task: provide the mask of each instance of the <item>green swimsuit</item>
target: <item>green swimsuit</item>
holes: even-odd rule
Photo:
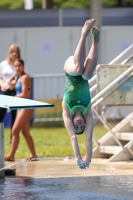
[[[66,81],[64,91],[64,95],[63,99],[65,103],[73,115],[74,113],[74,109],[77,108],[83,108],[84,110],[83,115],[85,114],[90,104],[91,99],[90,96],[89,86],[88,81],[83,79],[81,75],[76,76],[72,76],[66,73],[65,72],[66,77]]]

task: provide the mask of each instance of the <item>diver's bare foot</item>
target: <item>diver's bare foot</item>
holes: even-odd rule
[[[95,26],[93,26],[91,30],[93,36],[94,42],[99,42],[100,33],[100,29],[99,29]]]
[[[94,19],[90,19],[92,20],[87,20],[84,25],[82,29],[82,34],[85,36],[87,36],[91,29],[94,25],[96,20]]]

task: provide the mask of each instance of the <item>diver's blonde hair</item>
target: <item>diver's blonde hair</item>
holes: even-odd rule
[[[13,45],[10,46],[8,51],[7,58],[6,59],[9,64],[13,62],[12,61],[10,57],[10,54],[13,49],[16,48],[18,53],[18,58],[22,57],[21,56],[20,53],[20,49],[18,45],[13,44]]]

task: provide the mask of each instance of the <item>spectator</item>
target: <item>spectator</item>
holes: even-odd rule
[[[19,133],[21,130],[25,139],[31,154],[30,155],[29,157],[24,160],[27,160],[37,158],[34,146],[34,143],[29,131],[30,129],[30,118],[33,112],[31,109],[27,110],[25,110],[21,109],[23,110],[18,110],[17,113],[15,121],[12,128],[12,137],[11,148],[9,154],[5,156],[5,161],[14,161],[15,157],[15,153],[18,147],[19,141]],[[16,74],[11,77],[8,84],[11,86],[9,87],[13,87],[15,86],[16,93],[16,97],[29,99],[30,98],[31,88],[32,87],[31,80],[28,74],[25,73],[24,68],[24,61],[20,59],[16,59],[14,63],[14,68],[16,72]]]
[[[14,44],[10,46],[8,52],[6,60],[2,61],[0,64],[0,87],[3,95],[15,96],[16,95],[14,87],[9,86],[8,83],[9,80],[12,75],[16,73],[15,72],[13,65],[16,58],[20,58],[20,48],[16,45]],[[2,122],[6,113],[6,110],[8,110],[4,108],[0,108],[0,122]],[[13,125],[15,120],[16,114],[16,110],[12,110],[11,113],[11,129]],[[10,144],[11,142],[11,136],[10,138]]]

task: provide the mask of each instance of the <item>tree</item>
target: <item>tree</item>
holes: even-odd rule
[[[42,0],[42,8],[52,8],[53,6],[53,0]]]

